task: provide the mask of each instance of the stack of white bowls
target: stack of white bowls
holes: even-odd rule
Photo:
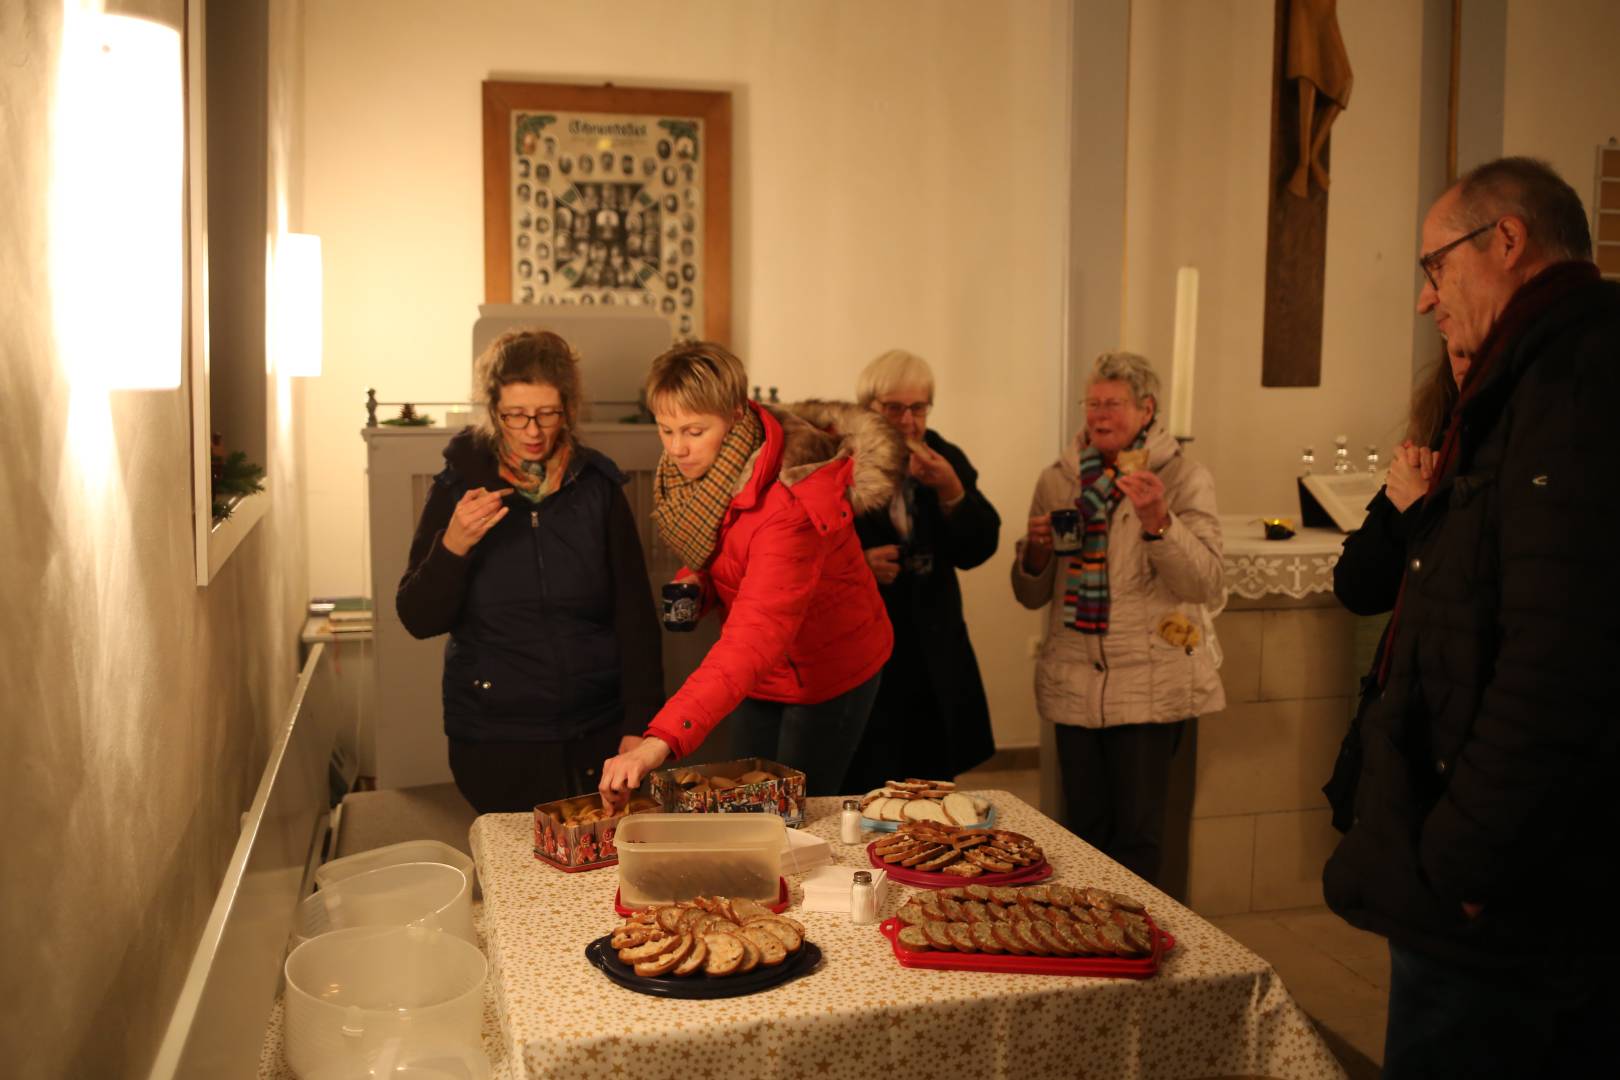
[[[453,848],[415,841],[332,862],[316,873],[321,888],[299,906],[292,950],[286,961],[285,1058],[300,1080],[487,1080],[490,1070],[480,1042],[487,963],[476,945],[471,908],[473,876],[469,859]]]

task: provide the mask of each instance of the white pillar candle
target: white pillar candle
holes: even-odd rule
[[[1194,267],[1182,267],[1178,270],[1176,285],[1176,304],[1170,388],[1169,430],[1172,435],[1179,437],[1191,437],[1198,295],[1198,270]]]

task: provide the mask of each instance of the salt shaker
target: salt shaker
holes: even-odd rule
[[[868,925],[877,921],[876,892],[870,871],[855,871],[853,876],[851,896],[851,919],[855,925]]]
[[[860,806],[858,800],[846,799],[843,804],[840,820],[840,839],[842,843],[851,845],[860,843],[862,838]]]

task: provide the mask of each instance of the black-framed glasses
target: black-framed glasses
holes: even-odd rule
[[[919,402],[908,405],[896,402],[889,402],[877,401],[879,409],[886,419],[892,422],[899,422],[908,411],[916,419],[925,419],[932,410],[932,402]]]
[[[1438,275],[1448,254],[1454,249],[1464,243],[1495,228],[1500,219],[1480,227],[1428,253],[1420,255],[1418,264],[1431,288],[1438,291]]]
[[[561,408],[541,408],[532,414],[519,411],[501,412],[499,416],[501,423],[508,429],[515,431],[525,430],[531,422],[541,429],[549,429],[559,425],[564,414]]]

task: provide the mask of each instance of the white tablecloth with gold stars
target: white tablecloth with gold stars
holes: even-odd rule
[[[903,969],[876,926],[854,926],[846,915],[801,911],[796,885],[792,912],[825,955],[817,972],[753,996],[701,1001],[657,999],[618,987],[588,963],[583,949],[620,922],[612,909],[618,874],[612,869],[566,874],[533,857],[529,815],[485,815],[474,824],[471,837],[484,895],[484,928],[506,1063],[517,1078],[636,1078],[640,1080],[739,1080],[746,1077],[900,1078],[1199,1077],[1339,1078],[1344,1073],[1271,967],[1255,954],[1007,792],[989,791],[1003,827],[1031,836],[1046,850],[1058,883],[1114,889],[1137,897],[1178,943],[1149,981]],[[808,799],[806,829],[831,841],[838,864],[867,866],[865,847],[837,843],[837,798]],[[918,890],[892,883],[882,917]]]

